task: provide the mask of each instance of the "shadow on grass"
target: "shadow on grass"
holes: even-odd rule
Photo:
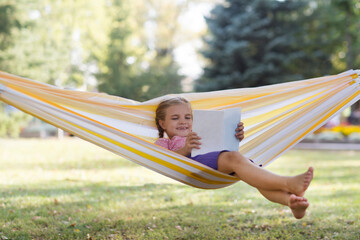
[[[278,205],[270,204],[262,198],[252,197],[249,201],[245,201],[252,194],[239,193],[244,200],[235,204],[227,200],[226,195],[233,196],[236,191],[246,191],[243,185],[232,188],[214,191],[214,198],[223,197],[216,200],[192,200],[192,196],[196,197],[207,191],[195,189],[184,185],[166,184],[147,184],[139,186],[118,186],[101,183],[76,186],[70,186],[34,188],[30,187],[24,189],[14,186],[0,192],[0,218],[1,234],[9,239],[87,239],[91,238],[96,239],[264,239],[336,239],[355,239],[359,236],[358,225],[355,220],[350,218],[351,212],[344,210],[343,218],[348,220],[328,220],[326,211],[314,210],[318,214],[307,216],[303,221],[296,221],[285,208]],[[337,194],[342,194],[344,198],[350,197],[351,193],[345,191]],[[324,206],[323,210],[332,209],[328,206]],[[329,197],[336,202],[333,195]]]
[[[71,186],[63,187],[51,187],[35,188],[29,187],[23,188],[19,186],[9,188],[0,191],[0,198],[6,200],[19,197],[53,197],[70,195],[75,194],[86,194],[96,196],[118,195],[122,196],[128,194],[138,194],[139,192],[156,191],[162,190],[163,191],[168,190],[173,191],[179,189],[185,189],[189,188],[188,186],[175,184],[147,184],[136,186],[119,186],[109,185],[109,183],[97,183],[95,184],[84,184],[84,185],[69,187]],[[79,182],[80,184],[83,182]]]
[[[147,205],[139,206],[140,210],[132,206],[117,207],[115,211],[108,205],[115,202],[98,204],[93,201],[87,199],[70,203],[46,204],[40,207],[26,207],[19,209],[6,210],[0,208],[2,219],[9,223],[2,230],[4,235],[11,239],[87,239],[91,237],[95,239],[333,239],[335,233],[338,239],[358,239],[352,237],[356,237],[356,223],[352,222],[340,222],[340,224],[334,224],[330,221],[319,217],[308,218],[302,221],[296,221],[287,214],[281,214],[277,211],[272,211],[260,204],[256,207],[246,204],[235,206],[227,206],[223,204],[177,204],[172,206],[154,207]],[[136,187],[135,192],[140,190]]]
[[[16,164],[9,162],[5,162],[7,169],[15,170],[19,170],[26,169],[26,170],[40,168],[44,170],[73,170],[71,169],[77,170],[81,169],[86,170],[93,170],[91,169],[97,170],[101,169],[102,170],[122,168],[132,168],[139,167],[139,165],[129,160],[125,159],[121,157],[117,157],[109,159],[79,159],[79,161],[64,161],[60,160],[56,162],[52,161],[53,162],[42,162],[36,163],[36,161],[30,161],[28,162],[24,161],[20,164]]]

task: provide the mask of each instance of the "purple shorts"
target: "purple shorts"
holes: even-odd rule
[[[225,152],[229,152],[228,150],[225,150],[221,151],[217,151],[211,152],[204,154],[198,155],[194,157],[189,156],[189,158],[205,165],[216,170],[218,170],[218,158],[221,153]],[[253,160],[250,159],[248,160],[255,164],[253,161]],[[259,166],[260,167],[262,167],[261,163]]]
[[[204,154],[198,155],[194,157],[189,157],[189,158],[205,165],[216,170],[218,169],[218,159],[219,155],[223,152],[229,152],[228,150],[225,150],[221,151],[217,151],[211,152]]]

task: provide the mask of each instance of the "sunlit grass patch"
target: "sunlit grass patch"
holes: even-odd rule
[[[343,152],[291,151],[270,165],[267,169],[280,174],[297,174],[303,172],[310,165],[315,168],[315,178],[306,195],[311,203],[307,216],[301,220],[294,220],[288,208],[266,201],[256,190],[241,182],[224,189],[212,190],[202,190],[189,187],[165,177],[79,139],[67,139],[62,141],[54,140],[0,140],[0,239],[149,239],[359,239],[360,197],[360,152]]]

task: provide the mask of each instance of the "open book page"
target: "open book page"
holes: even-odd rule
[[[193,110],[193,126],[192,130],[198,134],[202,138],[201,141],[202,144],[200,149],[193,149],[191,155],[194,156],[214,151],[228,150],[233,151],[238,151],[239,147],[239,140],[235,136],[235,130],[241,118],[241,108],[231,108],[233,109],[219,110]]]

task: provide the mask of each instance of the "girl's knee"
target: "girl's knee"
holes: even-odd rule
[[[246,162],[246,159],[241,153],[236,151],[231,151],[233,152],[227,152],[229,153],[228,158],[229,158],[229,162],[232,164],[242,164],[245,160]]]
[[[224,152],[220,154],[218,161],[218,170],[223,172],[226,173],[230,173],[234,172],[236,168],[243,164],[245,162],[246,158],[238,152],[234,151],[232,152]]]

